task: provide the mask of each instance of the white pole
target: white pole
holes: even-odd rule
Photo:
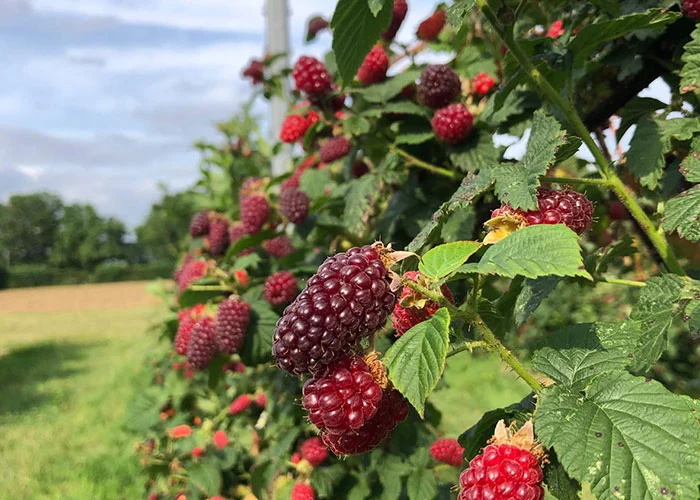
[[[289,12],[286,0],[266,0],[266,27],[267,49],[271,55],[285,53],[284,57],[277,59],[270,69],[272,74],[279,74],[282,69],[289,66],[289,47],[288,24]],[[288,110],[288,84],[286,78],[283,83],[283,92],[284,98],[273,97],[271,101],[270,135],[273,140],[277,140],[281,125]],[[286,146],[272,161],[272,175],[278,175],[283,173],[288,169],[289,157],[289,151]]]

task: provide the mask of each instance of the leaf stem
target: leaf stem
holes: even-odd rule
[[[428,171],[456,180],[461,180],[463,176],[458,173],[426,162],[414,156],[402,149],[395,146],[391,146],[391,150],[406,159],[410,165],[413,165]]]
[[[550,183],[571,184],[594,185],[609,186],[609,181],[605,179],[595,178],[583,178],[561,177],[546,177],[539,177],[542,182]]]
[[[448,358],[455,355],[465,351],[473,352],[474,349],[481,348],[485,349],[489,348],[488,344],[484,341],[464,341],[457,345],[452,344],[453,348],[446,354]]]
[[[232,287],[221,285],[193,285],[188,288],[194,291],[235,291]]]
[[[638,281],[614,278],[598,277],[600,278],[596,278],[596,281],[601,282],[620,285],[635,287],[645,287],[646,283]]]
[[[433,291],[410,279],[402,278],[402,284],[407,287],[421,294],[427,298],[443,307],[447,308],[450,313],[451,317],[460,317],[464,319],[471,320],[473,319],[470,314],[459,309],[442,295]]]

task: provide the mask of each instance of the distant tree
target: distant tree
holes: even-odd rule
[[[0,205],[0,251],[3,255],[3,260],[8,254],[10,263],[40,263],[48,260],[59,226],[59,220],[63,204],[59,197],[48,193],[42,192],[25,195],[14,195],[9,198],[7,205]]]

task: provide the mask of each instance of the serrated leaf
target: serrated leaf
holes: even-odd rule
[[[527,319],[539,306],[543,300],[551,294],[556,289],[557,285],[561,282],[562,278],[555,276],[546,276],[535,279],[526,279],[523,283],[522,289],[516,300],[513,315],[516,326],[519,327],[523,325]]]
[[[634,124],[638,122],[641,118],[649,116],[657,110],[665,108],[665,104],[657,99],[648,97],[635,97],[626,104],[619,113],[622,120],[616,133],[618,142],[620,141],[628,129]]]
[[[350,500],[363,500],[369,497],[371,493],[371,489],[369,485],[367,475],[362,475],[357,474],[353,476],[355,480],[355,484],[354,484],[347,493],[346,499]]]
[[[368,6],[372,14],[376,17],[385,5],[386,3],[392,1],[390,0],[367,0]]]
[[[367,174],[359,179],[352,181],[346,197],[346,202],[343,217],[343,221],[345,226],[349,232],[354,233],[362,232],[366,226],[368,221],[368,212],[372,204],[377,191],[377,177],[373,174]]]
[[[311,484],[320,497],[326,498],[324,497],[330,498],[336,485],[346,476],[346,470],[344,466],[340,464],[335,464],[335,465],[320,467],[314,467],[311,473],[310,478]]]
[[[680,171],[688,182],[696,183],[700,183],[700,136],[696,136],[692,141],[690,150],[687,156],[683,160],[680,167]]]
[[[564,142],[557,150],[553,164],[561,163],[565,161],[575,155],[579,150],[582,144],[582,140],[576,136],[566,134],[564,138]]]
[[[236,258],[236,257],[242,250],[259,245],[264,241],[275,237],[279,235],[277,232],[269,230],[265,230],[255,234],[245,236],[236,241],[233,245],[231,245],[227,251],[225,258],[226,261],[230,261]]]
[[[663,175],[665,163],[660,129],[656,121],[648,117],[639,121],[636,129],[630,143],[630,148],[626,155],[627,159],[625,165],[635,177],[646,187],[654,189]]]
[[[437,490],[437,484],[435,476],[432,470],[426,469],[418,469],[409,475],[407,482],[407,494],[409,500],[417,500],[432,499],[436,498]]]
[[[306,193],[312,201],[326,195],[325,194],[325,189],[330,183],[330,173],[329,169],[307,169],[302,175],[300,179],[300,189]]]
[[[449,344],[449,331],[450,317],[446,308],[441,308],[429,319],[413,327],[397,340],[387,352],[384,358],[384,362],[388,370],[388,375],[393,384],[423,417],[425,401],[430,393],[435,387],[444,370],[447,351]]]
[[[254,253],[238,257],[232,265],[230,269],[236,270],[240,270],[252,268],[256,267],[259,262],[263,261],[259,254]]]
[[[592,278],[584,268],[577,234],[561,223],[553,225],[532,225],[520,229],[488,248],[478,264],[478,271],[483,274],[495,274],[506,277],[522,276],[528,278],[537,278],[543,276],[579,276],[590,279]]]
[[[259,301],[250,303],[251,309],[251,321],[246,334],[243,346],[239,354],[244,364],[251,366],[269,362],[271,357],[272,343],[273,336],[276,323],[279,317],[270,307],[266,302]]]
[[[610,20],[594,23],[583,27],[568,45],[568,50],[575,55],[576,62],[582,62],[602,44],[638,30],[659,30],[681,17],[679,13],[663,9],[651,9],[645,12],[630,14]]]
[[[219,493],[222,483],[221,473],[217,464],[210,462],[203,461],[195,463],[188,468],[188,473],[189,483],[192,489],[208,496],[213,496]]]
[[[386,102],[400,94],[404,87],[415,82],[421,72],[417,70],[409,70],[388,79],[384,82],[360,89],[351,89],[352,93],[360,95],[366,100],[373,103],[381,103]]]
[[[383,488],[381,500],[397,500],[400,496],[402,489],[402,478],[410,471],[410,467],[401,460],[398,456],[385,454],[374,465]]]
[[[351,115],[343,121],[343,125],[345,130],[349,133],[354,136],[365,134],[369,132],[371,128],[371,124],[367,119],[362,116],[358,115]]]
[[[581,489],[580,484],[574,479],[569,476],[559,461],[555,453],[550,451],[548,454],[548,463],[544,469],[544,482],[547,486],[547,491],[559,500],[580,500],[579,493]]]
[[[665,230],[672,231],[677,231],[681,237],[690,241],[700,241],[700,185],[697,185],[686,191],[681,193],[667,202],[664,217],[662,223]]]
[[[492,134],[483,129],[475,129],[467,140],[458,145],[448,147],[447,150],[451,162],[463,172],[470,172],[474,173],[485,168],[493,168],[498,166],[499,156],[493,142]]]
[[[595,323],[574,325],[558,330],[547,337],[546,346],[537,350],[532,359],[532,367],[553,379],[558,384],[577,390],[582,390],[597,376],[605,372],[623,370],[632,360],[631,356],[639,336],[638,325],[632,322],[618,322],[616,323]]]
[[[367,109],[360,113],[364,116],[377,117],[387,114],[407,114],[423,116],[427,118],[429,115],[426,109],[411,101],[405,100],[404,101],[390,102],[380,106]]]
[[[595,263],[595,269],[596,273],[603,273],[607,272],[609,266],[616,261],[628,256],[634,255],[637,251],[634,245],[634,241],[630,235],[626,234],[620,239],[614,242],[603,249],[599,250],[597,254],[598,259]]]
[[[386,2],[376,16],[371,11],[367,0],[340,0],[337,4],[330,24],[333,32],[332,46],[339,72],[345,82],[351,82],[365,57],[380,37],[381,33],[388,27],[391,20],[393,2]]]
[[[158,387],[150,387],[142,391],[138,392],[128,406],[125,419],[125,426],[130,430],[144,434],[152,427],[157,425],[161,422],[158,409],[168,402],[170,395]]]
[[[435,136],[429,124],[425,123],[410,123],[402,122],[397,124],[398,129],[397,134],[394,140],[395,144],[410,144],[412,145],[424,143],[430,140],[434,140]]]
[[[423,256],[419,265],[420,272],[426,276],[435,280],[440,280],[454,271],[465,262],[473,254],[481,247],[482,243],[473,241],[458,241],[445,244],[435,247],[430,250]]]
[[[449,24],[454,27],[455,31],[457,31],[461,28],[466,15],[474,6],[476,0],[455,0],[453,4],[446,10],[446,19]]]
[[[547,447],[553,447],[560,461],[569,475],[577,480],[589,482],[593,493],[601,500],[622,498],[645,499],[669,498],[672,490],[677,498],[697,498],[700,473],[700,456],[697,445],[700,441],[700,433],[693,402],[689,398],[672,394],[656,381],[633,376],[625,372],[605,373],[594,379],[584,394],[559,386],[547,387],[539,395],[535,419],[535,429],[539,440]]]
[[[697,93],[700,91],[700,27],[697,27],[692,33],[692,40],[684,46],[684,52],[681,59],[684,64],[680,74],[680,93],[694,92]]]
[[[565,143],[565,134],[561,129],[558,121],[551,116],[547,116],[543,110],[538,110],[534,116],[531,132],[527,145],[527,149],[521,161],[516,164],[504,163],[494,168],[493,173],[495,181],[495,191],[500,201],[508,204],[514,208],[521,208],[525,210],[537,209],[536,191],[540,184],[539,177],[544,175],[553,162],[558,148]]]
[[[672,139],[680,141],[689,141],[696,133],[700,132],[700,117],[679,117],[681,118],[663,119],[657,119],[656,122],[658,124],[661,135],[664,154],[672,150]]]

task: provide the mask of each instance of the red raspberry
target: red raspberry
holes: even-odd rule
[[[234,222],[229,228],[229,235],[230,245],[234,245],[238,240],[245,236],[248,236],[249,234],[242,222]],[[250,254],[254,251],[252,248],[248,248],[239,252],[238,256],[242,256]]]
[[[380,45],[375,45],[365,58],[357,73],[358,80],[364,85],[369,85],[381,82],[385,80],[389,64],[389,60],[384,48]]]
[[[437,303],[433,301],[425,299],[421,294],[414,291],[408,287],[403,287],[401,295],[396,305],[392,314],[392,323],[396,332],[396,336],[401,336],[412,327],[432,317],[441,306]],[[421,273],[415,271],[405,272],[404,277],[411,280],[419,283],[424,279]],[[447,285],[442,285],[440,289],[444,297],[451,302],[454,303],[453,295]]]
[[[473,80],[473,85],[474,93],[479,96],[484,96],[488,94],[494,86],[495,82],[493,78],[484,72],[480,72]]]
[[[291,496],[291,500],[315,500],[315,491],[312,486],[304,483],[298,483],[293,486]]]
[[[186,355],[189,362],[194,367],[198,369],[203,369],[213,360],[217,353],[216,326],[215,320],[208,316],[204,316],[197,320],[192,330]]]
[[[193,283],[206,276],[208,269],[208,263],[203,260],[193,260],[184,265],[178,277],[178,285],[179,293],[181,293]]]
[[[304,135],[312,123],[306,118],[297,114],[289,114],[282,123],[280,134],[280,140],[286,143],[294,143],[303,138]]]
[[[382,33],[382,39],[387,42],[389,42],[394,39],[404,20],[407,14],[408,8],[406,0],[395,0],[394,3],[391,22],[388,29]]]
[[[217,315],[217,332],[216,332],[218,347],[219,351],[229,354],[234,354],[238,352],[243,344],[251,315],[251,309],[248,303],[237,297],[230,297],[218,306]]]
[[[560,18],[559,20],[554,21],[547,31],[546,36],[550,38],[555,39],[559,37],[564,34],[563,22]]]
[[[215,256],[220,256],[225,254],[229,246],[229,222],[222,216],[211,218],[210,223],[210,228],[208,237],[209,245],[209,252]]]
[[[300,454],[298,453],[294,453],[291,457],[290,462],[295,465],[299,463],[300,462],[302,458]]]
[[[464,141],[471,133],[473,126],[473,117],[467,108],[461,104],[453,104],[436,111],[431,122],[433,130],[437,138],[448,144],[454,145]]]
[[[300,224],[304,222],[308,216],[308,213],[310,201],[306,193],[298,189],[287,189],[282,191],[279,197],[279,208],[281,213],[291,222],[295,224]]]
[[[247,287],[249,283],[250,278],[246,270],[242,269],[237,270],[233,271],[233,277],[237,285],[239,285],[242,287]]]
[[[226,447],[230,443],[229,438],[225,432],[221,430],[217,430],[214,434],[212,439],[215,447],[220,450]]]
[[[370,169],[364,161],[358,160],[353,163],[351,169],[351,173],[354,178],[359,178],[369,173]]]
[[[251,398],[248,394],[244,394],[239,396],[233,401],[229,407],[229,414],[234,415],[240,414],[246,410],[251,406],[252,402]]]
[[[398,391],[392,390],[383,395],[375,416],[365,423],[366,424],[355,432],[351,431],[344,434],[335,434],[323,433],[322,437],[324,442],[335,455],[361,454],[378,446],[401,421],[405,419],[408,413],[408,406],[403,397]]]
[[[261,393],[257,395],[255,399],[255,403],[261,408],[265,408],[267,404],[267,396],[265,393]]]
[[[262,246],[265,251],[272,256],[279,258],[282,258],[294,252],[294,248],[290,239],[286,236],[282,235],[265,241]]]
[[[349,140],[342,136],[334,137],[326,141],[320,150],[320,158],[322,162],[327,163],[333,162],[343,157],[349,153],[351,146]]]
[[[461,93],[461,83],[459,77],[456,72],[446,65],[428,65],[422,73],[420,78],[420,82],[417,88],[418,95],[420,102],[434,109],[441,108],[448,105],[458,97]]]
[[[435,41],[441,32],[446,22],[446,13],[444,9],[438,10],[420,24],[417,31],[417,38],[424,41]]]
[[[191,453],[193,457],[201,457],[204,455],[205,451],[204,449],[198,446],[196,446],[192,448]]]
[[[264,196],[258,195],[253,195],[242,201],[240,207],[240,214],[243,225],[248,234],[254,234],[260,231],[267,220],[268,220],[270,208],[267,200]]]
[[[297,281],[293,274],[289,271],[280,271],[273,274],[266,279],[263,290],[263,295],[264,299],[274,306],[286,305],[293,301],[298,291]]]
[[[332,434],[340,434],[360,429],[367,421],[373,417],[382,398],[382,389],[374,379],[366,362],[360,356],[351,356],[330,366],[305,383],[303,390],[302,406],[308,411],[310,421],[322,431]]]
[[[308,25],[306,39],[308,41],[314,40],[319,32],[325,29],[329,26],[328,22],[323,18],[319,16],[315,16],[309,20]]]
[[[564,223],[577,234],[583,233],[591,224],[593,212],[593,204],[581,193],[569,190],[558,191],[540,187],[537,191],[538,210],[530,211],[515,210],[506,204],[492,212],[491,218],[507,215],[523,217],[525,225],[550,224]]]
[[[189,229],[189,233],[191,237],[195,238],[205,236],[209,233],[209,211],[202,211],[197,214],[192,218]]]
[[[264,77],[264,62],[259,60],[252,59],[249,64],[243,71],[243,76],[251,79],[254,86],[263,81]]]
[[[396,298],[389,286],[391,280],[377,250],[370,245],[360,248],[354,248],[326,259],[316,274],[309,279],[305,288],[285,311],[277,323],[274,336],[273,352],[279,367],[295,375],[317,371],[343,357],[362,338],[372,334],[385,324],[387,316],[393,309]]]
[[[324,94],[331,90],[332,86],[332,78],[325,65],[316,58],[308,56],[301,56],[294,66],[292,76],[295,82],[295,85],[298,90],[303,91],[311,95],[320,94]]]
[[[464,450],[456,439],[452,438],[437,439],[430,447],[430,453],[434,460],[456,467],[461,466],[463,462],[463,456]]]
[[[320,437],[312,437],[303,442],[300,447],[301,457],[308,461],[313,467],[317,467],[324,463],[328,457],[328,450]]]
[[[694,20],[700,17],[700,0],[683,0],[683,9],[686,13],[689,18]]]

